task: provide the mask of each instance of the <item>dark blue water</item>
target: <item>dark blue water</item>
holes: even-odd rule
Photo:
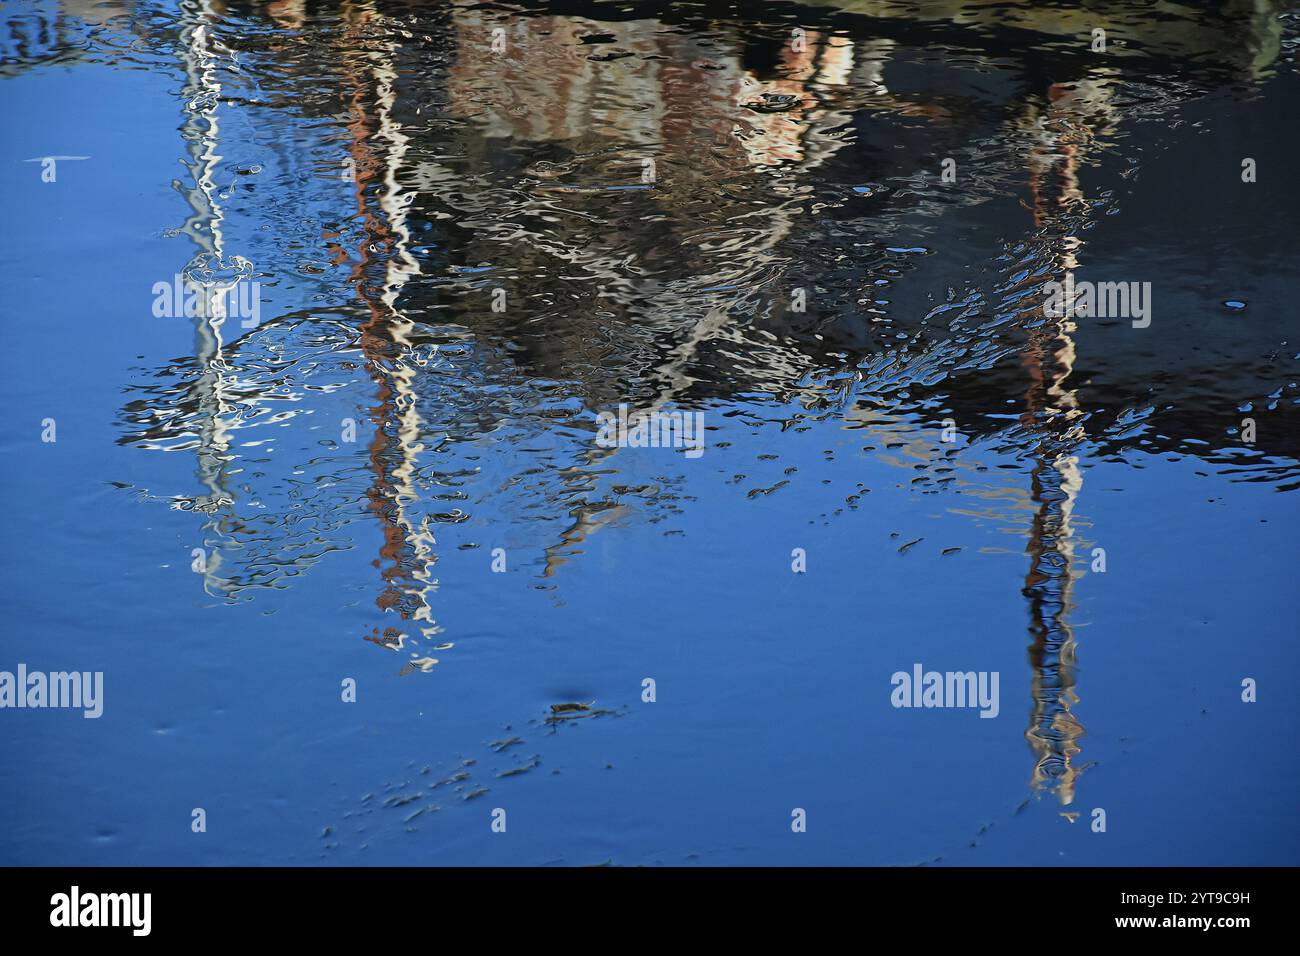
[[[1296,573],[1300,444],[1296,14],[1287,3],[966,5],[955,2],[451,4],[178,2],[10,3],[2,11],[4,345],[0,383],[4,518],[2,670],[103,672],[103,716],[67,709],[0,708],[0,862],[23,864],[1292,864],[1300,862]],[[999,674],[999,710],[893,707],[891,674],[924,669]],[[598,414],[619,408],[703,414],[705,450],[598,445]],[[1077,281],[1150,283],[1149,327],[1122,317],[1044,315],[1044,284]],[[154,287],[177,277],[256,293],[257,314],[166,315]]]

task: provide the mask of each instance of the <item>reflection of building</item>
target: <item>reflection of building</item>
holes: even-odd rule
[[[1010,279],[998,288],[997,313],[1013,317],[1023,326],[1019,368],[1027,384],[1019,431],[1030,465],[1029,488],[979,485],[971,472],[975,462],[955,458],[914,428],[867,409],[851,409],[847,417],[858,427],[870,427],[876,442],[890,449],[881,459],[910,470],[941,458],[946,469],[961,474],[963,492],[984,502],[986,507],[958,511],[972,517],[998,519],[1008,531],[1025,538],[1030,564],[1023,589],[1030,613],[1031,709],[1025,736],[1035,757],[1031,786],[1052,790],[1065,806],[1073,801],[1078,778],[1087,766],[1079,763],[1084,728],[1073,711],[1077,702],[1074,628],[1070,620],[1074,584],[1081,573],[1074,508],[1084,480],[1075,452],[1086,437],[1081,424],[1083,414],[1070,379],[1076,363],[1073,319],[1044,320],[1040,284],[1080,266],[1081,237],[1092,212],[1078,177],[1091,145],[1109,132],[1117,120],[1109,83],[1100,75],[1097,81],[1049,89],[1044,111],[1029,103],[1018,121],[1029,138],[1027,181],[1033,200],[1031,238],[1014,244],[1021,252],[1004,267]]]
[[[114,18],[130,14],[134,8],[134,0],[33,0],[33,2],[0,7],[0,77],[41,65],[74,60],[81,57],[92,29],[103,26]]]
[[[601,292],[588,313],[568,311],[542,338],[527,340],[530,366],[568,376],[592,337],[609,334],[622,340],[637,369],[624,364],[606,384],[603,376],[574,382],[590,406],[631,397],[643,412],[682,402],[701,380],[702,348],[745,343],[735,314],[700,291],[712,287],[739,289],[781,274],[789,258],[778,245],[800,227],[800,206],[813,198],[797,177],[780,178],[784,166],[808,172],[838,150],[843,140],[830,134],[867,100],[924,111],[924,104],[904,104],[891,98],[878,79],[888,44],[860,43],[811,31],[802,50],[780,49],[786,79],[761,81],[730,55],[720,55],[688,34],[666,32],[654,19],[619,22],[616,39],[594,20],[540,16],[508,21],[457,7],[450,21],[457,51],[447,76],[449,114],[469,121],[473,136],[463,136],[464,150],[477,164],[463,173],[430,162],[417,169],[426,187],[417,208],[432,218],[474,223],[460,253],[466,264],[494,263],[508,242],[511,297],[553,302],[555,282],[533,278],[563,272],[597,278]],[[600,496],[580,495],[564,504],[572,521],[546,553],[548,577],[591,533],[623,510]],[[488,190],[466,189],[482,168],[507,166],[526,194],[510,191],[491,204],[483,202]],[[811,364],[786,346],[774,342],[769,357],[784,379]],[[582,453],[581,469],[595,474],[612,453],[593,449]],[[756,186],[719,204],[712,200],[728,181]],[[654,226],[644,231],[620,228],[629,206]],[[565,157],[526,164],[515,156],[526,152]],[[652,265],[667,253],[675,260],[668,273]],[[545,231],[529,227],[538,215],[551,218]],[[486,332],[484,319],[470,315],[462,320]],[[495,29],[501,29],[504,46],[492,47]],[[605,56],[620,57],[612,72]],[[583,37],[617,41],[585,44]],[[627,392],[633,377],[646,382]]]

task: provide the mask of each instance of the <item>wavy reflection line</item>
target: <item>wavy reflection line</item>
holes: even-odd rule
[[[422,366],[411,358],[413,322],[397,305],[403,286],[421,270],[410,250],[411,238],[406,212],[415,197],[398,182],[410,141],[395,117],[397,71],[393,63],[398,44],[386,39],[380,44],[357,42],[377,15],[373,0],[347,4],[344,12],[346,48],[342,73],[352,91],[347,103],[350,158],[358,213],[364,226],[350,280],[369,315],[361,327],[360,344],[376,388],[377,404],[369,409],[374,432],[367,452],[374,478],[366,494],[383,536],[379,556],[384,587],[375,603],[383,612],[396,611],[402,619],[416,622],[426,640],[442,631],[432,616],[430,594],[438,587],[430,571],[437,560],[435,539],[426,520],[417,521],[410,508],[420,497],[414,480],[423,447],[416,381]],[[437,661],[414,653],[403,674],[414,668],[428,671]],[[401,650],[411,636],[403,633],[384,645]],[[371,276],[376,269],[382,270],[382,280],[376,287]]]
[[[1074,608],[1072,594],[1076,575],[1073,512],[1083,481],[1074,451],[1085,436],[1075,389],[1067,384],[1075,363],[1074,322],[1067,316],[1030,327],[1022,358],[1030,377],[1022,423],[1037,438],[1030,497],[1036,508],[1025,548],[1031,560],[1023,591],[1030,609],[1031,714],[1025,737],[1035,757],[1031,787],[1053,790],[1062,805],[1073,803],[1078,779],[1087,766],[1078,762],[1085,729],[1073,710],[1078,701],[1075,633],[1069,618]],[[1039,144],[1031,153],[1030,180],[1035,225],[1044,239],[1049,271],[1056,277],[1077,268],[1082,222],[1089,214],[1078,173],[1087,147],[1114,117],[1108,81],[1100,79],[1049,88],[1046,116],[1030,116],[1030,126],[1038,132]],[[1042,309],[1042,297],[1034,296],[1035,309]]]
[[[197,478],[207,492],[192,501],[193,510],[208,515],[203,527],[205,555],[203,573],[205,591],[214,596],[228,596],[235,582],[221,575],[222,549],[236,549],[237,521],[229,510],[234,500],[229,484],[230,440],[226,418],[229,368],[224,355],[225,287],[215,283],[197,288],[203,299],[196,320],[195,358],[199,374],[190,389],[198,410]],[[198,248],[183,274],[224,262],[223,212],[217,198],[216,172],[222,157],[217,151],[220,131],[218,113],[222,87],[218,77],[217,44],[211,36],[209,22],[214,16],[210,0],[189,0],[180,5],[181,41],[177,49],[185,71],[185,116],[181,131],[191,160],[186,164],[194,184],[181,190],[192,210],[181,229]]]

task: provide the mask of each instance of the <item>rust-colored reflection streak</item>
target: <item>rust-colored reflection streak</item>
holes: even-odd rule
[[[369,314],[360,329],[360,346],[376,388],[376,403],[368,410],[374,433],[367,450],[374,480],[366,492],[370,508],[379,520],[382,537],[378,563],[384,586],[375,603],[382,612],[395,611],[403,621],[425,622],[420,635],[429,638],[438,632],[427,598],[436,585],[430,577],[435,542],[425,523],[417,523],[408,512],[408,505],[418,497],[413,481],[421,445],[415,379],[419,369],[409,361],[412,323],[395,307],[401,288],[420,268],[408,252],[410,238],[404,215],[408,200],[397,181],[408,140],[392,117],[396,77],[391,48],[375,49],[357,41],[375,15],[372,2],[346,5],[344,13],[346,49],[343,71],[350,137],[348,146],[356,207],[364,228],[349,281]],[[402,673],[417,667],[428,670],[436,661],[415,655]],[[388,645],[400,650],[416,636],[403,633]]]

